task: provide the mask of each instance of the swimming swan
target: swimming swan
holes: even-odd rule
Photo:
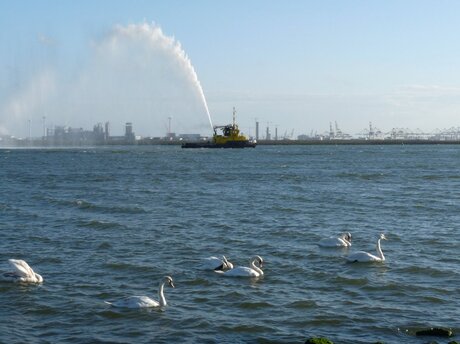
[[[369,253],[362,251],[356,252],[348,256],[347,259],[350,262],[381,262],[385,261],[385,258],[381,249],[380,241],[383,239],[383,240],[387,240],[384,234],[380,234],[380,236],[377,242],[377,250],[378,256],[373,255]]]
[[[256,256],[250,260],[250,267],[236,267],[232,269],[225,272],[221,271],[216,271],[216,273],[219,273],[225,276],[236,277],[259,277],[264,275],[264,273],[261,268],[263,267],[263,260],[260,256]],[[257,263],[260,266],[256,266],[256,261]]]
[[[23,260],[9,259],[8,261],[12,268],[13,267],[14,271],[2,274],[3,280],[7,281],[23,283],[42,283],[43,281],[42,276],[34,272],[32,268]]]
[[[144,308],[159,307],[163,307],[167,306],[167,303],[164,294],[163,290],[166,283],[171,287],[174,288],[173,280],[170,276],[166,276],[160,281],[158,293],[159,298],[159,302],[150,298],[146,296],[133,296],[129,297],[113,302],[113,303],[105,301],[106,303],[115,307],[134,308]]]
[[[350,247],[352,238],[351,233],[347,232],[349,233],[344,233],[340,236],[336,238],[335,237],[325,238],[320,240],[318,244],[319,246],[324,247]]]
[[[222,258],[215,257],[213,256],[214,257],[204,258],[203,261],[203,269],[208,270],[223,271],[233,269],[233,264],[227,260],[225,256],[222,256]]]

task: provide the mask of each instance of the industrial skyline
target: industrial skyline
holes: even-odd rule
[[[197,133],[175,133],[173,130],[172,117],[168,117],[167,131],[161,136],[144,136],[136,135],[134,129],[134,123],[130,122],[124,123],[124,135],[112,135],[110,122],[93,124],[93,130],[62,125],[46,127],[46,118],[43,118],[43,136],[32,136],[30,129],[27,137],[17,137],[6,135],[0,135],[0,147],[11,147],[20,146],[24,147],[35,146],[77,146],[102,145],[162,144],[208,140],[211,136],[204,136]],[[260,122],[256,120],[254,135],[245,135],[251,140],[276,144],[288,141],[295,143],[322,141],[345,142],[350,141],[371,141],[375,142],[402,141],[460,142],[460,127],[453,127],[445,129],[438,129],[431,132],[425,132],[419,129],[399,128],[393,128],[389,131],[385,132],[376,127],[370,121],[368,127],[356,134],[350,134],[341,130],[337,122],[330,122],[329,129],[321,132],[311,130],[309,133],[303,133],[295,134],[295,129],[279,134],[277,126],[270,127],[269,122],[263,129]]]

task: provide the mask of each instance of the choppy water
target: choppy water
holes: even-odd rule
[[[450,327],[459,332],[460,250],[460,146],[265,146],[243,150],[183,150],[178,147],[138,147],[42,150],[0,150],[0,270],[8,270],[7,258],[24,258],[46,281],[40,287],[0,283],[0,343],[106,342],[114,343],[302,343],[310,336],[326,336],[338,343],[400,342],[421,343],[413,334],[419,328],[430,326]],[[231,279],[198,269],[200,258],[223,254],[237,264],[247,264],[248,258],[258,253],[265,259],[265,276],[259,280]],[[169,306],[165,311],[125,310],[111,308],[103,302],[129,295],[150,295],[156,298],[159,279],[166,274],[173,276],[177,288],[164,289]],[[377,235],[384,231],[389,239],[382,244],[387,260],[384,264],[346,264],[344,257],[353,250],[374,251]],[[316,244],[320,239],[349,230],[353,235],[353,247],[349,250],[320,249]]]

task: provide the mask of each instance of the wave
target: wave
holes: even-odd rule
[[[336,173],[336,177],[341,178],[348,178],[362,180],[375,180],[383,178],[388,176],[386,174],[382,172],[372,173],[364,173],[346,172]]]
[[[252,325],[238,325],[229,327],[225,326],[221,326],[219,329],[222,331],[228,331],[234,333],[239,333],[239,334],[243,333],[247,334],[258,333],[269,333],[274,331],[272,327],[260,325],[254,325],[256,324]]]
[[[116,206],[101,205],[90,202],[85,200],[78,199],[70,202],[70,203],[80,209],[85,210],[98,211],[104,213],[115,213],[126,214],[136,214],[147,213],[146,210],[139,206]]]
[[[124,262],[107,262],[103,265],[111,270],[126,271],[131,271],[146,272],[150,274],[152,273],[153,269],[151,266],[132,263]]]
[[[110,243],[106,242],[103,242],[99,244],[97,248],[97,249],[101,250],[105,249],[109,249],[113,247],[112,246]]]
[[[295,301],[288,304],[287,306],[288,308],[301,309],[307,309],[319,307],[315,301],[311,300],[298,300],[300,301]]]
[[[439,180],[444,178],[444,176],[438,175],[423,175],[425,176],[421,176],[420,179],[425,180],[431,181],[434,180]]]
[[[314,319],[310,320],[309,323],[312,326],[326,326],[324,325],[333,326],[337,326],[341,325],[345,322],[348,322],[350,319],[343,317],[342,318],[332,317],[332,315],[328,315],[330,316],[319,316]]]
[[[336,276],[333,280],[334,285],[335,284],[343,285],[356,286],[363,286],[368,285],[369,281],[366,277],[360,278],[356,278],[341,276]]]
[[[436,268],[432,266],[411,265],[411,266],[406,267],[399,269],[398,268],[398,273],[407,274],[419,275],[426,276],[430,278],[437,277],[451,277],[458,274],[450,269]]]
[[[212,283],[208,280],[204,278],[198,277],[199,278],[195,278],[195,279],[182,282],[184,284],[188,286],[201,286],[208,287],[212,285]],[[214,273],[213,271],[212,273]],[[201,272],[201,269],[200,270]]]
[[[252,309],[269,308],[274,307],[274,305],[268,302],[264,301],[260,302],[244,302],[237,305],[239,308],[246,309]]]
[[[30,315],[45,316],[56,315],[60,315],[62,312],[62,310],[53,308],[49,306],[44,305],[40,305],[40,306],[35,308],[26,310],[25,313]]]
[[[99,229],[126,229],[127,227],[118,223],[114,222],[98,220],[90,220],[88,221],[81,221],[79,222],[79,226],[88,228]]]
[[[125,312],[118,310],[106,310],[98,313],[97,314],[102,317],[108,319],[114,319],[112,320],[119,319],[127,317],[126,316]]]
[[[443,304],[447,304],[450,302],[447,300],[443,299],[439,297],[433,296],[422,296],[423,300],[428,302],[429,303]]]
[[[109,182],[116,181],[116,179],[114,176],[110,175],[98,175],[94,176],[89,176],[87,180],[89,181],[87,182]]]

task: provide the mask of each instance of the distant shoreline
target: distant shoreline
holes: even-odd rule
[[[261,140],[257,142],[257,146],[280,146],[323,145],[329,146],[334,145],[418,145],[460,145],[460,140],[392,140],[376,140],[354,139],[349,139],[347,140]],[[123,146],[140,146],[169,145],[174,146],[181,145],[188,141],[179,141],[175,140],[171,141],[158,141],[145,142],[140,141],[129,143],[126,142],[114,144],[100,144],[80,143],[56,145],[48,144],[44,144],[40,141],[34,142],[35,144],[30,145],[25,142],[19,145],[0,145],[0,149],[23,148],[61,148],[84,147],[100,147]]]
[[[354,139],[350,139],[346,140],[261,140],[257,141],[257,146],[269,146],[273,145],[280,146],[303,145],[440,145],[438,144],[447,145],[456,145],[460,144],[460,140],[376,140]],[[159,141],[154,143],[138,143],[138,145],[181,145],[185,141]]]
[[[258,145],[417,145],[424,144],[428,145],[439,144],[460,144],[460,140],[376,140],[354,139],[350,139],[348,140],[276,140],[262,140],[257,142]]]

